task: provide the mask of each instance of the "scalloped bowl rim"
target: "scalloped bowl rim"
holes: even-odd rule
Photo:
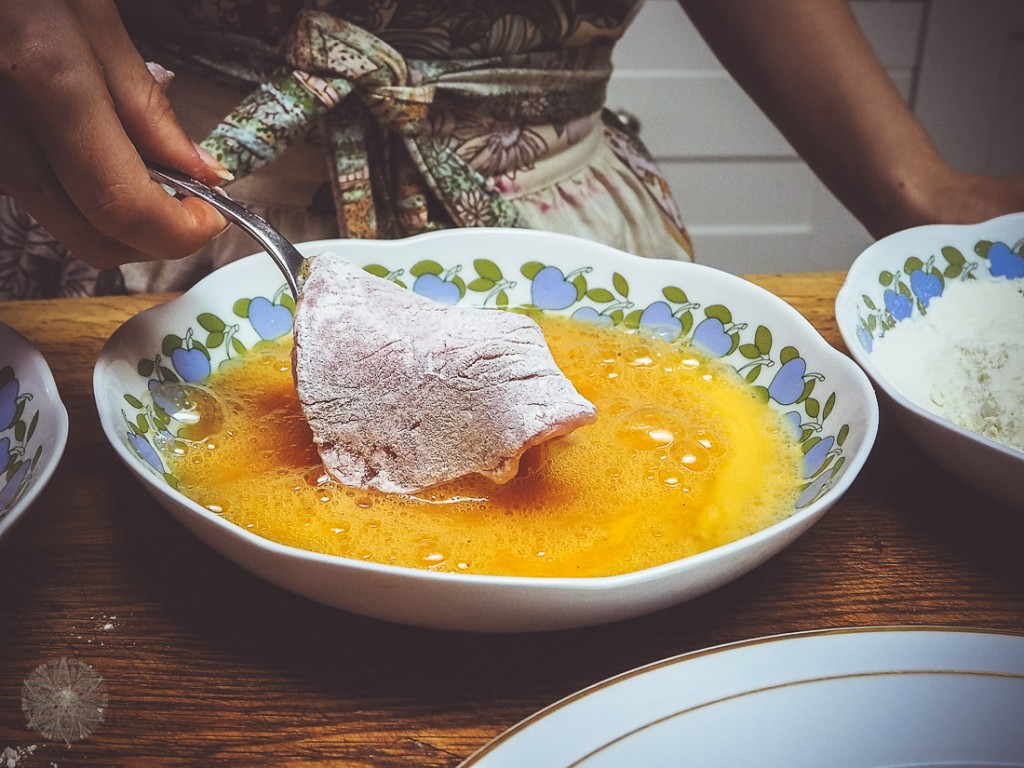
[[[51,451],[47,451],[40,465],[31,470],[29,485],[21,497],[0,520],[0,538],[6,533],[34,502],[50,481],[58,466],[65,450],[69,435],[69,419],[65,404],[61,398],[51,370],[44,356],[27,338],[14,328],[4,323],[0,323],[0,337],[9,336],[11,341],[23,350],[24,358],[29,364],[32,379],[42,385],[42,390],[46,397],[46,411],[55,421],[51,426],[53,441]],[[24,373],[15,370],[20,382]]]
[[[861,384],[859,394],[868,406],[860,448],[850,455],[842,473],[818,499],[776,523],[741,539],[671,562],[621,574],[593,577],[533,577],[437,572],[365,561],[311,551],[266,539],[212,513],[183,494],[159,483],[122,441],[117,439],[111,414],[102,405],[98,408],[103,431],[116,453],[148,490],[157,492],[242,543],[270,553],[363,572],[444,584],[502,586],[549,590],[606,591],[654,581],[676,572],[685,572],[777,538],[789,530],[817,519],[845,493],[864,465],[877,433],[878,419],[877,401],[870,383],[859,366],[829,344],[805,317],[783,300],[747,280],[704,265],[644,258],[594,242],[585,241],[585,247],[605,257],[628,262],[633,269],[665,268],[691,270],[728,286],[744,286],[801,326],[818,355],[827,358]],[[469,240],[497,236],[537,239],[538,243],[581,243],[577,237],[523,229],[506,230],[480,228],[443,230],[398,240],[352,241],[325,239],[295,244],[307,256],[329,249],[342,252],[347,248],[404,249],[424,240]],[[142,318],[153,318],[201,293],[203,289],[229,278],[236,271],[244,271],[252,260],[270,260],[262,251],[229,263],[207,276],[181,296],[142,311],[122,324],[104,345],[94,370],[94,394],[98,404],[103,402],[105,371],[112,362],[110,347],[121,338],[130,335]]]
[[[892,248],[900,246],[903,242],[914,243],[916,250],[925,251],[927,243],[933,243],[935,248],[950,244],[951,234],[969,236],[972,232],[991,234],[992,228],[1020,222],[1020,233],[1024,236],[1024,212],[1008,214],[975,224],[958,225],[942,224],[929,224],[902,230],[880,239],[864,250],[851,266],[836,298],[836,313],[838,329],[853,359],[860,365],[879,388],[901,408],[939,428],[953,433],[984,448],[994,451],[1024,464],[1024,453],[978,433],[969,430],[939,416],[918,405],[902,394],[875,365],[869,352],[863,348],[856,334],[857,321],[853,309],[857,304],[859,290],[854,288],[868,278],[877,277],[877,270],[885,268],[893,258],[903,258],[889,253]]]

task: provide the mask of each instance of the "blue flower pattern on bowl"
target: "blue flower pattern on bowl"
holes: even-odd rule
[[[39,422],[40,411],[30,406],[34,394],[22,390],[22,384],[13,368],[8,366],[0,369],[0,521],[4,518],[25,493],[30,481],[32,468],[38,465],[43,455],[43,445],[35,445],[34,439]]]
[[[809,370],[807,361],[794,346],[776,347],[770,328],[736,320],[731,309],[719,303],[703,307],[678,286],[663,286],[660,299],[639,306],[630,299],[630,285],[624,276],[614,273],[608,286],[590,284],[590,266],[564,273],[560,268],[530,260],[519,267],[520,275],[507,276],[496,262],[479,257],[470,264],[443,265],[429,259],[402,268],[370,263],[364,270],[447,305],[459,304],[472,294],[473,305],[501,309],[519,308],[559,313],[607,327],[619,326],[652,334],[671,342],[688,342],[732,366],[764,401],[790,408],[784,415],[803,451],[803,479],[797,505],[803,508],[818,499],[840,473],[845,462],[843,446],[851,427],[828,422],[836,402],[836,393],[827,391],[825,375]],[[221,364],[243,353],[254,344],[290,333],[294,303],[283,287],[273,296],[237,299],[229,321],[207,311],[198,315],[194,325],[164,337],[160,352],[137,362],[137,373],[146,380],[150,391],[167,382],[201,383]],[[159,448],[178,435],[181,426],[152,397],[143,399],[125,392],[125,441],[146,465],[176,488],[176,481],[163,460]]]
[[[993,279],[1018,280],[1024,278],[1024,238],[1011,246],[1006,243],[979,239],[972,248],[978,260],[969,260],[960,249],[948,245],[940,248],[937,254],[929,255],[925,261],[914,255],[906,257],[901,270],[882,270],[878,276],[879,290],[873,295],[863,294],[858,305],[859,321],[856,330],[858,341],[869,354],[872,350],[875,342],[900,323],[915,316],[926,315],[933,300],[942,296],[946,288],[952,281],[977,279],[977,275],[987,275]]]

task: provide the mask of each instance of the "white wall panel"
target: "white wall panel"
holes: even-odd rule
[[[767,163],[756,160],[739,160],[734,162],[678,161],[669,159],[661,162],[661,168],[672,188],[679,190],[676,196],[682,209],[689,220],[707,227],[795,225],[803,225],[813,213],[813,186],[816,180],[807,167],[796,158]]]
[[[953,164],[963,169],[1000,174],[1024,173],[1024,2],[1018,0],[931,0],[915,110],[939,148]]]
[[[616,70],[609,88],[608,106],[633,113],[641,122],[641,136],[659,162],[680,203],[701,262],[736,272],[773,272],[844,269],[871,240],[865,231],[833,198],[795,154],[790,145],[727,74],[674,0],[649,0],[616,51]],[[851,7],[905,99],[912,95],[926,0],[855,0]]]

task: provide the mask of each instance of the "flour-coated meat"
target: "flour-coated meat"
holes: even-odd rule
[[[521,456],[528,448],[594,421],[595,407],[579,394],[555,364],[538,324],[524,315],[499,310],[448,306],[421,296],[349,264],[338,254],[326,253],[314,259],[295,313],[295,377],[300,401],[327,472],[345,485],[391,492],[412,492],[476,472],[502,484],[516,475]]]

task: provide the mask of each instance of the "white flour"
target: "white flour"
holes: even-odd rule
[[[925,315],[901,323],[876,342],[871,357],[881,373],[906,397],[919,406],[966,429],[1024,452],[1024,280],[1013,281],[1002,279],[993,281],[962,281],[946,283],[943,295],[931,301]]]

